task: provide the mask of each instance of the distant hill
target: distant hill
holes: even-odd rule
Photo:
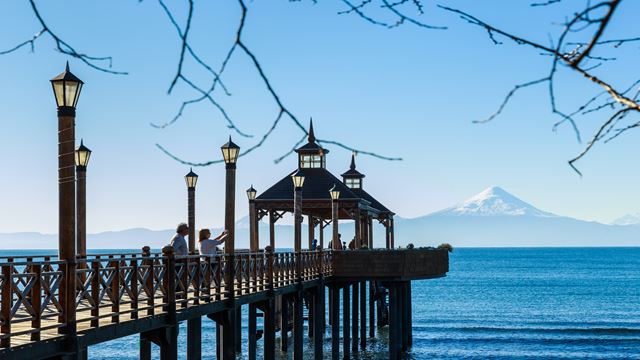
[[[456,205],[428,215],[410,219],[396,217],[396,246],[406,246],[409,242],[419,246],[435,246],[445,241],[456,247],[530,247],[595,246],[640,246],[640,215],[635,220],[630,216],[612,224],[585,221],[558,215],[541,210],[511,194],[502,188],[493,186]],[[88,234],[88,247],[95,249],[138,249],[147,244],[156,250],[167,244],[174,230],[152,230],[141,228]],[[0,234],[0,249],[53,249],[57,247],[57,236],[37,233],[18,233]],[[276,226],[276,246],[282,248],[293,248],[293,227],[279,222]],[[238,221],[236,227],[236,248],[248,248],[249,221],[246,217]],[[353,236],[354,230],[353,223],[344,221],[340,229],[343,240],[348,242]],[[260,242],[262,248],[269,242],[268,224],[260,223]],[[374,232],[376,246],[384,246],[384,229],[379,225],[375,225]],[[325,229],[326,247],[331,235],[331,227]],[[303,226],[303,247],[306,247],[307,228]],[[213,229],[214,235],[222,229]]]

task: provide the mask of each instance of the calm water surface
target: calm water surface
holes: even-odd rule
[[[640,359],[640,248],[572,248],[538,249],[457,249],[450,257],[450,272],[446,278],[413,282],[413,327],[414,345],[409,355],[411,359],[437,358],[442,359],[476,358],[481,359]],[[134,336],[91,347],[90,359],[138,359],[138,337]],[[378,333],[380,339],[369,343],[367,351],[354,358],[367,359],[386,359],[386,328]],[[203,322],[203,359],[214,359],[215,331],[213,322],[205,318]],[[186,329],[183,323],[180,330],[180,357],[185,358]],[[327,329],[325,358],[330,358],[330,329]],[[312,358],[312,344],[305,344],[307,357]],[[286,359],[288,354],[280,354],[282,359]],[[154,355],[158,357],[158,350],[154,348]]]

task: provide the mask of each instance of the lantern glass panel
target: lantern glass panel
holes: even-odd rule
[[[58,81],[60,82],[53,82],[53,87],[54,93],[56,100],[57,107],[64,106],[64,86],[62,81]]]
[[[75,155],[75,160],[76,166],[82,166],[86,167],[88,165],[91,153],[90,151],[84,150],[76,150]]]

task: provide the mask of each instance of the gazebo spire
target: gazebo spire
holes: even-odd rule
[[[349,170],[342,174],[343,181],[349,188],[354,189],[362,189],[362,179],[366,176],[359,172],[356,168],[355,158],[356,156],[356,151],[352,152],[350,167]]]
[[[314,143],[316,142],[316,138],[314,133],[313,124],[313,120],[314,119],[310,118],[310,122],[308,134],[308,142],[310,143]]]

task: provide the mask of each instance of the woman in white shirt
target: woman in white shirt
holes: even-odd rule
[[[200,255],[216,255],[217,250],[217,246],[223,244],[228,234],[228,230],[224,230],[220,235],[213,239],[211,239],[211,231],[207,228],[199,230],[199,251]]]

